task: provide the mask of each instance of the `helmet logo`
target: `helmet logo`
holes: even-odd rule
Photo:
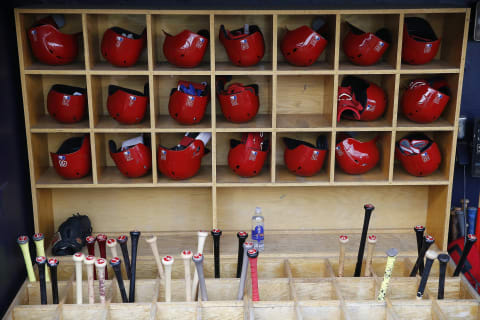
[[[119,36],[117,36],[116,38],[117,42],[116,40],[115,45],[117,48],[121,46],[121,44],[123,41],[124,40],[123,37]]]
[[[195,150],[193,154],[193,157],[191,158],[197,157],[200,153],[200,146],[198,146]]]
[[[161,160],[166,160],[166,156],[167,154],[166,150],[161,150]]]
[[[242,39],[241,41],[240,39],[241,49],[242,51],[246,51],[245,50],[249,49],[249,47],[248,40],[246,39]]]
[[[384,42],[380,41],[379,41],[375,47],[374,50],[378,52],[380,52],[384,45]]]
[[[187,99],[186,105],[189,107],[192,107],[194,102],[195,98],[196,97],[192,96],[189,95]]]
[[[439,94],[436,95],[433,101],[435,104],[439,104],[440,103],[440,99],[442,99],[443,95],[439,93]]]
[[[231,95],[230,98],[231,105],[234,106],[238,105],[238,103],[237,96],[235,95]]]
[[[373,108],[373,106],[369,104],[367,104],[366,109],[367,110],[372,110]]]
[[[340,147],[341,146],[336,146],[335,150],[336,148],[336,154],[337,152],[338,156],[343,156],[344,153],[343,152]]]
[[[34,28],[31,32],[31,33],[35,42],[36,41],[38,40],[37,37],[37,32]]]
[[[425,152],[421,154],[422,160],[423,162],[427,162],[430,161],[430,158],[427,152]]]
[[[311,160],[315,160],[314,161],[318,160],[319,151],[315,150],[314,151],[312,155]]]
[[[70,96],[66,95],[64,95],[62,101],[62,105],[67,106],[69,106]]]
[[[125,150],[127,151],[124,151],[125,160],[128,161],[132,161],[133,159],[129,150]]]
[[[257,156],[257,151],[251,151],[249,158],[250,161],[255,161]]]
[[[427,43],[424,48],[424,53],[430,53],[432,48],[432,44],[428,43]]]
[[[203,38],[199,38],[197,42],[196,43],[196,48],[202,48],[204,44],[204,42],[205,40]]]
[[[63,155],[59,155],[58,158],[58,163],[60,167],[66,167],[68,166],[68,162],[66,161],[66,157]]]
[[[321,38],[317,35],[316,35],[312,38],[311,39],[311,44],[312,46],[316,46],[317,43],[320,39]]]
[[[134,96],[129,96],[129,106],[132,106],[136,100],[136,97]]]

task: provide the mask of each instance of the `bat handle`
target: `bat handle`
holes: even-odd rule
[[[206,287],[204,274],[203,267],[203,262],[204,258],[202,254],[198,253],[192,257],[192,259],[195,263],[199,281],[200,287],[200,293],[202,301],[208,301],[208,296]]]
[[[110,249],[112,259],[113,258],[118,257],[117,244],[117,243],[116,239],[112,238],[111,238],[107,240],[107,245]]]
[[[377,299],[378,302],[383,302],[385,299],[386,291],[387,293],[389,283],[393,270],[397,255],[398,255],[398,250],[394,248],[390,248],[387,252],[387,257],[388,255],[384,276],[384,278],[381,285]]]
[[[238,251],[237,264],[237,268],[236,277],[239,278],[241,277],[241,273],[243,262],[244,253],[243,252],[243,244],[247,238],[248,237],[248,233],[243,231],[241,231],[237,233],[237,237],[239,242]]]
[[[244,291],[246,280],[248,268],[249,260],[247,254],[248,250],[253,249],[254,245],[253,242],[244,242],[243,247],[243,251],[244,255],[243,257],[242,268],[239,286],[237,298],[237,300],[242,300],[244,296]]]
[[[247,255],[249,260],[250,266],[251,275],[252,287],[252,301],[260,301],[258,286],[258,282],[257,263],[258,251],[255,249],[251,249],[247,251]]]
[[[75,264],[76,284],[76,303],[78,304],[82,304],[83,302],[83,296],[82,285],[83,287],[82,280],[82,264],[84,260],[84,256],[82,252],[78,252],[73,255],[73,260]]]
[[[162,258],[162,264],[164,265],[165,269],[165,302],[171,302],[171,280],[172,266],[174,262],[174,258],[171,256],[166,256]]]
[[[128,238],[126,235],[122,235],[117,238],[117,241],[120,245],[122,253],[124,260],[127,276],[127,277],[130,281],[131,277],[131,266],[128,249],[127,244]]]
[[[182,258],[184,261],[185,282],[185,297],[187,302],[191,302],[192,301],[191,290],[191,273],[190,266],[191,260],[193,253],[189,250],[183,250],[181,254]]]
[[[140,236],[140,232],[138,231],[134,231],[130,232],[132,248],[131,247],[132,252],[131,267],[131,275],[129,291],[129,302],[133,303],[134,301],[135,303],[135,291],[136,269],[136,263],[137,255],[138,241]]]
[[[103,234],[98,234],[97,236],[97,240],[99,248],[100,253],[100,257],[106,260],[106,250],[107,236]],[[105,272],[105,280],[108,280],[108,274],[109,273]]]
[[[48,265],[50,272],[51,276],[51,280],[52,294],[53,304],[59,304],[58,288],[57,269],[59,262],[57,259],[53,258],[50,259],[48,259]]]
[[[164,271],[162,266],[162,262],[160,256],[158,252],[157,242],[157,238],[156,236],[152,236],[151,238],[146,239],[146,241],[150,246],[156,262],[158,273],[160,277],[160,279],[164,279]]]
[[[367,256],[364,274],[365,277],[370,277],[372,274],[372,263],[374,251],[376,243],[376,236],[371,234],[368,238],[367,249]]]
[[[447,264],[450,258],[448,254],[443,253],[438,255],[439,265],[439,277],[438,296],[438,300],[442,300],[444,298],[444,294],[445,278],[446,274]]]
[[[214,244],[214,270],[215,278],[220,278],[220,238],[222,234],[222,231],[218,229],[213,229],[211,232],[213,238]]]
[[[346,245],[349,241],[349,240],[348,236],[344,235],[341,235],[339,238],[339,243],[340,249],[339,258],[338,273],[338,277],[343,277],[344,275],[344,269],[345,253]]]
[[[88,253],[88,255],[95,256],[95,243],[97,239],[93,236],[87,236],[86,238],[86,242]],[[94,280],[97,280],[97,277],[95,265],[93,263],[93,272]]]
[[[208,236],[208,232],[204,231],[198,231],[197,234],[198,240],[197,249],[197,253],[203,254],[204,246],[206,239]],[[198,282],[199,280],[197,272],[194,272],[192,284],[192,290],[191,295],[194,300],[197,294]]]
[[[27,271],[28,278],[30,282],[36,282],[36,279],[35,274],[33,270],[32,263],[30,255],[29,246],[28,244],[29,240],[27,236],[23,235],[17,238],[17,242],[19,245],[23,255]]]
[[[128,299],[125,288],[121,271],[121,260],[117,257],[115,257],[110,260],[110,264],[114,270],[118,285],[122,300],[123,303],[128,303]]]
[[[414,227],[414,230],[416,234],[417,245],[417,249],[418,255],[420,255],[422,248],[424,235],[425,227],[421,225],[418,225]],[[421,275],[423,273],[424,263],[423,258],[420,262],[419,267],[419,271]]]
[[[87,273],[88,290],[89,304],[94,304],[95,300],[94,287],[94,269],[95,257],[92,255],[87,255],[84,260],[84,264],[86,265]]]
[[[470,251],[477,239],[475,235],[471,234],[467,234],[467,241],[464,247],[464,249],[461,256],[459,260],[456,268],[454,272],[453,276],[459,276],[459,275],[461,271]]]
[[[36,248],[36,256],[46,256],[44,248],[44,237],[43,233],[35,233],[32,238],[33,238]],[[45,270],[46,282],[50,282],[50,275],[49,268]],[[47,263],[48,265],[48,260]]]
[[[105,282],[105,278],[106,270],[105,272],[106,266],[106,261],[104,258],[100,258],[95,261],[95,265],[98,273],[99,289],[100,303],[105,305],[106,301]]]
[[[434,261],[437,258],[438,254],[434,251],[429,249],[426,253],[426,261],[424,270],[417,292],[417,299],[422,299],[426,286],[430,272],[432,266]]]
[[[39,274],[40,289],[41,303],[43,305],[47,304],[46,282],[45,275],[45,270],[46,258],[43,256],[38,256],[40,257],[36,257],[36,262],[38,266]]]
[[[423,240],[422,249],[411,272],[409,277],[414,277],[419,269],[420,263],[424,258],[426,253],[430,247],[434,242],[434,238],[428,235],[426,236],[425,236]]]
[[[365,204],[364,207],[365,212],[364,221],[361,238],[359,249],[358,253],[356,266],[354,275],[355,277],[359,277],[361,273],[362,264],[365,246],[369,223],[371,216],[372,213],[374,209],[374,206],[370,204]]]

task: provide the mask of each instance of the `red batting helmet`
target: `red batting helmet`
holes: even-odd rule
[[[206,51],[208,44],[209,34],[208,30],[201,30],[196,33],[194,33],[188,30],[183,30],[182,32],[174,36],[171,35],[164,31],[165,37],[163,48],[163,52],[167,60],[172,64],[179,67],[195,67],[199,65]]]
[[[264,57],[265,49],[264,39],[259,27],[255,25],[248,26],[248,34],[244,33],[245,28],[241,28],[231,31],[225,29],[224,25],[221,25],[219,33],[219,38],[224,47],[231,62],[238,66],[250,66],[255,65]]]
[[[117,148],[116,144],[113,140],[109,140],[109,148],[110,154],[117,167],[121,173],[127,177],[131,178],[140,177],[144,175],[151,169],[152,163],[151,149],[146,145],[142,143],[138,143],[134,145],[127,148]]]
[[[375,84],[354,76],[348,76],[344,78],[338,91],[337,122],[342,117],[347,119],[367,121],[372,121],[377,119],[383,115],[386,107],[387,99],[384,90]]]
[[[262,169],[268,153],[269,147],[269,140],[264,140],[263,133],[243,133],[241,141],[233,139],[230,140],[230,149],[228,155],[228,163],[231,169],[238,175],[242,177],[252,177],[258,175]]]
[[[437,38],[434,31],[428,21],[422,18],[416,17],[407,17],[404,22],[403,40],[402,51],[402,60],[407,63],[417,65],[428,63],[435,57],[439,48],[441,40]]]
[[[221,108],[223,114],[228,121],[236,123],[241,123],[248,122],[256,116],[259,108],[258,85],[254,84],[244,86],[243,84],[237,83],[230,84],[226,90],[224,90],[225,80],[223,78],[217,81],[217,93]]]
[[[349,136],[348,138],[342,139],[337,143],[335,150],[335,158],[340,167],[345,173],[352,174],[360,174],[365,173],[374,167],[375,167],[379,160],[379,151],[376,144],[377,138],[375,138],[367,142],[362,142]]]
[[[134,90],[121,87],[114,85],[109,85],[108,89],[109,93],[107,100],[107,108],[111,117],[123,124],[135,124],[142,121],[146,112],[148,101],[148,82],[144,88],[144,93]]]
[[[343,48],[344,52],[350,61],[356,65],[369,66],[378,62],[389,46],[391,39],[390,31],[385,28],[380,29],[374,33],[369,32],[367,33],[348,23],[350,29],[343,41]]]
[[[402,103],[402,110],[404,115],[409,119],[415,122],[422,123],[429,123],[438,119],[442,113],[450,98],[450,91],[448,83],[444,80],[438,78],[428,81],[421,79],[412,81],[403,94]]]
[[[64,141],[56,153],[51,152],[50,154],[53,165],[57,173],[61,176],[67,179],[76,179],[81,178],[87,175],[91,168],[91,162],[90,149],[89,136],[86,135],[82,137],[73,137]]]
[[[420,133],[414,133],[409,135],[408,135],[396,143],[396,156],[400,161],[405,170],[412,175],[419,177],[429,175],[439,168],[442,159],[441,154],[437,144],[425,135]]]
[[[101,50],[103,57],[113,65],[120,67],[128,67],[134,65],[137,61],[142,51],[146,44],[146,29],[139,35],[119,27],[112,27],[105,31],[101,44]]]
[[[64,123],[75,123],[81,121],[85,114],[86,104],[87,98],[85,89],[66,85],[55,84],[50,90],[47,97],[47,109],[49,114],[58,121]]]
[[[186,81],[179,81],[176,88],[171,90],[168,108],[170,116],[181,124],[189,125],[198,123],[203,119],[210,97],[207,83],[197,83]],[[180,89],[183,87],[191,87],[193,88],[192,92],[186,92]]]
[[[327,152],[328,144],[325,136],[320,135],[317,139],[316,146],[310,143],[286,137],[283,140],[286,147],[284,154],[284,160],[287,167],[291,172],[299,176],[303,176],[307,177],[315,175],[322,168]]]
[[[28,30],[28,36],[33,54],[40,62],[51,65],[64,65],[74,61],[78,53],[78,34],[65,34],[59,31],[59,23],[61,19],[57,16],[54,17],[50,16],[39,21],[32,27]]]

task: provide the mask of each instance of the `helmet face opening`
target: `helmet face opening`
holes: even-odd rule
[[[103,58],[104,58],[114,66],[123,67],[129,67],[137,63],[143,49],[146,45],[146,28],[140,35],[119,27],[115,26],[106,30],[103,36],[101,44],[101,50]]]
[[[209,36],[209,30],[201,30],[196,33],[194,33],[189,30],[184,30],[175,36],[171,35],[164,31],[165,37],[163,45],[163,53],[168,62],[178,67],[195,67],[200,64],[204,56],[208,46]]]
[[[73,137],[65,140],[59,148],[56,153],[51,152],[50,154],[53,165],[57,173],[61,176],[67,179],[78,179],[87,175],[91,168],[90,144],[88,134],[83,137]]]
[[[284,136],[283,141],[285,145],[284,158],[285,164],[289,171],[296,175],[306,177],[312,176],[319,172],[322,169],[327,152],[327,140],[325,136],[318,136],[316,142],[316,146],[308,142],[290,138]]]
[[[244,34],[244,28],[241,28],[231,31],[226,30],[223,24],[221,25],[219,33],[219,40],[223,45],[231,62],[238,66],[245,66],[243,67],[252,66],[258,64],[265,54],[265,45],[263,35],[259,27],[255,25],[248,25],[248,34]]]
[[[427,63],[433,60],[437,53],[440,46],[440,39],[438,39],[433,29],[428,21],[422,18],[416,17],[406,17],[404,23],[403,41],[402,50],[402,60],[408,64],[419,65]]]
[[[349,26],[349,31],[343,40],[343,49],[345,54],[350,61],[355,64],[365,66],[369,66],[378,62],[386,51],[392,40],[391,33],[387,28],[382,28],[373,33],[367,33],[349,23],[346,24]]]

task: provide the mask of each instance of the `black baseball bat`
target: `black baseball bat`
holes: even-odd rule
[[[38,256],[40,257],[36,257],[36,262],[38,266],[39,274],[40,292],[41,300],[41,304],[43,305],[47,304],[46,282],[45,275],[45,270],[46,258],[43,256]]]
[[[135,300],[135,287],[136,269],[136,265],[137,253],[138,243],[140,235],[140,231],[132,231],[130,232],[131,240],[131,249],[132,253],[131,264],[131,274],[129,292],[129,302],[133,303]]]
[[[464,249],[461,256],[459,260],[456,268],[454,272],[453,276],[459,276],[460,273],[471,249],[477,240],[476,236],[472,234],[468,234],[467,237],[467,241],[465,244]]]
[[[423,243],[423,239],[425,230],[425,227],[421,225],[418,225],[414,227],[414,230],[416,234],[417,245],[417,249],[418,255],[420,255]],[[419,269],[419,273],[422,274],[423,272],[424,267],[424,263],[423,258],[420,262]]]
[[[423,240],[422,247],[422,249],[410,274],[410,277],[414,277],[417,273],[420,263],[421,260],[422,262],[424,258],[427,251],[430,247],[435,241],[433,237],[428,235],[426,235]]]
[[[110,260],[110,264],[114,270],[118,285],[121,295],[123,304],[124,303],[128,303],[129,301],[126,292],[122,275],[121,270],[121,260],[117,257],[115,257]]]
[[[128,240],[128,236],[124,235],[122,235],[118,237],[117,240],[120,245],[122,252],[122,253],[124,260],[125,267],[128,279],[131,279],[131,267],[128,249],[127,244]]]
[[[435,259],[436,259],[438,254],[434,251],[429,249],[426,253],[426,261],[424,271],[422,274],[421,282],[420,283],[417,292],[417,299],[422,299],[426,285],[427,283],[431,268]]]
[[[438,300],[442,300],[444,298],[444,294],[445,278],[446,274],[447,264],[450,258],[448,254],[443,253],[438,255],[439,265],[439,277],[438,296]]]
[[[248,237],[248,233],[243,231],[241,231],[237,233],[237,237],[239,241],[238,253],[237,266],[237,270],[236,277],[239,278],[241,277],[242,268],[244,252],[243,254],[243,244],[247,238]]]
[[[211,233],[213,237],[214,245],[214,260],[215,278],[220,278],[220,238],[222,234],[222,231],[218,229],[212,229]]]
[[[361,240],[358,253],[356,266],[354,275],[355,277],[359,277],[361,273],[362,264],[364,253],[365,246],[369,223],[374,207],[372,204],[365,204],[364,206],[365,212],[363,228],[361,238]]]
[[[49,259],[48,260],[48,265],[50,272],[51,277],[52,295],[53,304],[57,304],[59,303],[58,292],[58,284],[57,269],[59,262],[57,259],[53,258]]]

